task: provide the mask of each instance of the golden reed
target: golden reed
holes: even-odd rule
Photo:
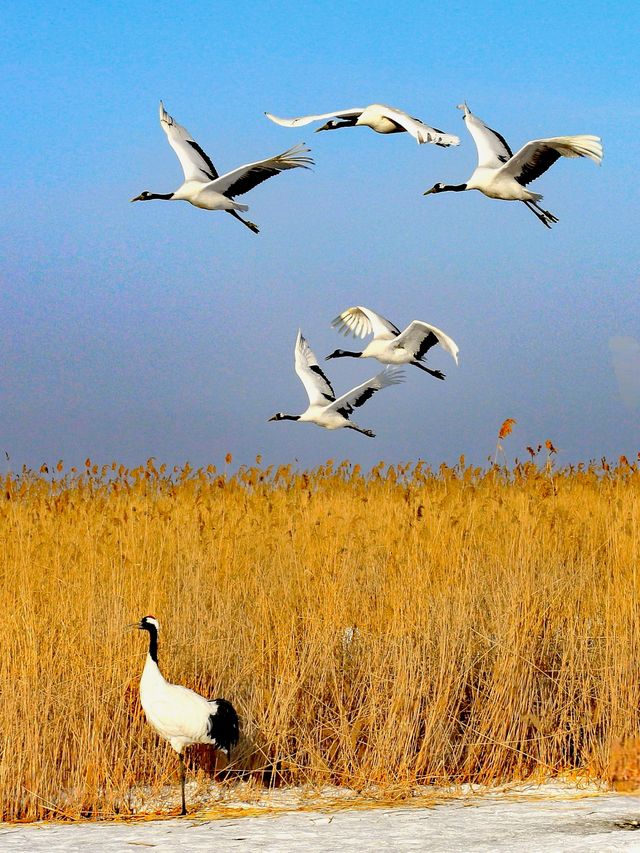
[[[1,503],[0,795],[5,819],[127,814],[131,788],[176,781],[167,749],[144,722],[136,689],[146,650],[142,637],[124,627],[149,612],[162,622],[160,662],[166,677],[211,696],[224,695],[234,703],[243,722],[243,737],[231,770],[273,783],[329,783],[409,792],[416,783],[491,782],[577,770],[606,777],[614,750],[620,776],[620,744],[640,738],[640,650],[639,589],[640,465],[627,459],[556,469],[549,446],[529,449],[530,460],[508,467],[440,466],[379,464],[366,473],[344,461],[301,474],[290,467],[243,467],[231,477],[225,470],[157,467],[153,459],[133,470],[114,465],[65,471],[63,464],[4,477]]]

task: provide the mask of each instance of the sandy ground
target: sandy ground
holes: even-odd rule
[[[544,788],[531,791],[459,798],[427,808],[422,806],[351,808],[324,810],[320,801],[315,810],[270,812],[257,816],[238,817],[238,809],[233,809],[234,817],[210,819],[203,816],[141,822],[13,825],[0,824],[0,850],[12,853],[49,853],[95,850],[106,853],[148,848],[158,851],[265,851],[273,853],[355,851],[488,851],[540,851],[546,853],[573,851],[640,851],[640,795],[556,791]]]

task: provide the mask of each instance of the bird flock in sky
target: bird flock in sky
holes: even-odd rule
[[[412,365],[442,381],[446,375],[424,364],[430,350],[438,344],[458,363],[458,345],[443,330],[416,319],[402,331],[375,311],[359,305],[344,310],[331,324],[342,334],[373,338],[361,352],[337,349],[325,358],[374,358],[386,366],[381,372],[338,397],[300,329],[296,335],[294,367],[308,395],[309,406],[299,415],[276,413],[269,421],[291,420],[312,423],[330,430],[349,428],[371,438],[375,434],[350,420],[351,414],[379,390],[403,381],[402,365]],[[476,189],[490,198],[523,202],[548,229],[558,218],[538,204],[543,196],[526,188],[561,157],[587,157],[600,165],[603,154],[600,138],[590,135],[563,136],[529,141],[514,155],[504,138],[481,121],[464,103],[459,107],[477,149],[479,163],[467,182],[457,185],[437,183],[423,195]],[[159,671],[157,654],[159,623],[153,616],[145,616],[134,627],[149,633],[149,649],[140,684],[141,703],[151,726],[170,743],[179,756],[182,800],[182,814],[186,814],[184,748],[192,743],[207,743],[229,755],[239,736],[238,716],[232,705],[224,699],[208,700],[187,688],[167,682]],[[220,175],[211,160],[186,129],[174,121],[160,101],[160,123],[183,168],[184,182],[172,193],[143,192],[130,201],[181,200],[206,210],[224,210],[257,234],[258,226],[241,216],[249,207],[234,200],[282,171],[314,165],[308,148],[301,143],[275,156],[253,162]],[[421,144],[429,143],[443,147],[458,146],[459,138],[428,125],[401,110],[377,103],[364,107],[287,119],[264,114],[279,126],[296,128],[329,118],[318,132],[362,125],[382,134],[407,132]]]
[[[316,357],[300,331],[296,337],[294,367],[308,394],[309,405],[301,415],[276,413],[269,421],[293,420],[312,423],[330,430],[348,428],[374,438],[372,430],[361,428],[350,420],[353,410],[363,405],[376,391],[402,381],[403,373],[397,365],[412,364],[440,379],[446,378],[441,371],[430,368],[423,364],[430,349],[438,344],[458,362],[458,347],[450,337],[433,325],[415,319],[402,331],[368,307],[354,306],[343,311],[333,323],[341,332],[361,337],[372,334],[374,338],[362,352],[352,352],[338,349],[326,358],[350,357],[374,358],[387,366],[383,371],[337,398],[330,381],[320,367]],[[423,195],[478,190],[489,198],[523,202],[548,229],[559,219],[539,205],[543,196],[528,189],[527,185],[544,173],[561,157],[587,157],[600,165],[603,153],[600,137],[589,135],[562,136],[529,141],[514,154],[502,135],[485,124],[464,103],[459,105],[467,128],[477,147],[478,165],[466,183],[454,185],[438,182]],[[159,110],[160,123],[183,168],[184,180],[178,189],[169,193],[143,192],[130,201],[181,200],[205,210],[224,210],[257,234],[257,225],[239,215],[249,208],[234,199],[283,171],[313,166],[309,149],[302,143],[274,156],[244,165],[220,176],[210,158],[188,132],[167,113],[161,100]],[[461,141],[458,137],[435,128],[399,109],[380,104],[288,119],[265,113],[270,120],[281,126],[296,128],[329,118],[316,132],[358,126],[367,127],[380,134],[409,133],[420,144],[430,143],[442,147],[458,146]]]

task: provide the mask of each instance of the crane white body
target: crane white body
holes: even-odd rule
[[[211,184],[205,184],[195,181],[185,181],[172,195],[171,200],[179,200],[186,201],[201,209],[210,210],[233,210],[246,211],[249,209],[248,205],[238,203],[216,191]]]
[[[178,753],[182,753],[185,747],[195,743],[207,743],[218,748],[218,742],[209,735],[209,718],[218,711],[218,703],[214,700],[208,700],[189,688],[168,682],[163,676],[156,662],[148,653],[140,682],[140,700],[148,722],[161,737],[169,741],[173,749]],[[222,751],[229,751],[222,747]]]
[[[384,364],[403,365],[411,363],[415,357],[415,347],[405,342],[398,344],[391,338],[387,340],[381,339],[374,339],[365,347],[360,356],[362,358],[373,358]]]

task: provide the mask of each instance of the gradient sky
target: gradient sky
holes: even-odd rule
[[[239,462],[291,462],[309,467],[330,458],[370,464],[418,459],[454,462],[461,453],[481,463],[493,452],[500,423],[509,416],[519,421],[505,448],[511,459],[529,445],[552,438],[564,462],[640,451],[640,321],[638,279],[638,8],[636,3],[477,2],[234,2],[30,3],[9,3],[2,17],[6,48],[0,53],[2,230],[0,450],[9,452],[12,467],[58,460],[139,463],[152,455],[168,463],[220,464],[227,451]],[[354,303],[371,307],[401,327],[419,318],[445,329],[460,345],[460,368],[439,348],[429,360],[448,374],[444,384],[411,367],[403,385],[384,390],[357,412],[357,423],[378,433],[374,441],[347,429],[332,433],[307,424],[266,422],[275,411],[301,412],[308,402],[293,368],[293,346],[299,325],[319,358],[345,343],[329,326],[333,316]],[[534,185],[561,221],[548,232],[523,205],[492,201],[476,193],[421,196],[435,181],[462,183],[475,166],[476,152],[455,105],[463,100],[517,149],[529,139],[588,132],[603,138],[604,163],[562,159]],[[182,180],[181,168],[158,123],[158,99],[209,154],[221,172],[306,141],[314,151],[315,170],[286,172],[243,197],[261,231],[257,237],[228,216],[176,203],[128,204],[140,191],[171,192]],[[419,146],[407,135],[382,136],[361,128],[318,134],[312,128],[284,129],[264,119],[263,111],[292,116],[372,103],[393,104],[461,138],[459,149]],[[378,372],[378,362],[342,360],[325,365],[338,394]]]

